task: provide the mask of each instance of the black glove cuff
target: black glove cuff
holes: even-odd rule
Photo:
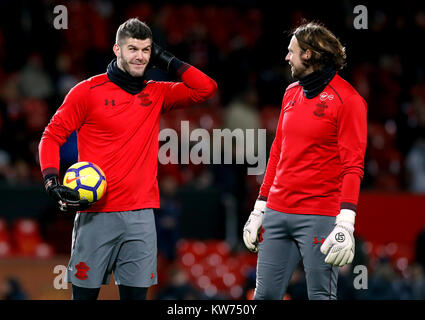
[[[260,195],[259,195],[257,199],[257,200],[266,201],[267,201],[267,197]]]
[[[165,50],[161,49],[162,50],[159,54],[157,60],[157,66],[161,68],[168,72],[170,69],[170,65],[173,59],[174,61],[175,57],[175,56],[169,52]]]
[[[356,212],[357,209],[357,205],[353,204],[354,203],[342,202],[340,205],[340,209],[349,209],[355,212]]]
[[[168,68],[168,72],[172,74],[174,74],[180,76],[184,72],[179,72],[179,69],[185,65],[186,64],[174,56],[169,63]]]
[[[60,185],[58,177],[58,175],[54,174],[49,174],[44,177],[44,186],[47,193],[49,194],[52,189]]]
[[[57,176],[59,175],[59,171],[55,168],[51,167],[44,169],[42,172],[43,177],[45,180],[46,176],[57,175]]]
[[[171,53],[165,50],[156,44],[154,42],[152,45],[152,51],[151,60],[149,63],[173,75],[176,75],[180,77],[183,72],[187,70],[188,66],[183,62],[177,58]]]

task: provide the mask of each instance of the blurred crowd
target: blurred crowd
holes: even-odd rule
[[[286,11],[276,10],[273,5],[253,1],[187,1],[176,4],[171,1],[140,2],[104,0],[84,1],[20,0],[0,2],[0,183],[11,185],[41,184],[42,179],[38,159],[38,145],[42,133],[50,118],[61,104],[66,93],[80,81],[94,75],[105,72],[107,64],[114,58],[112,50],[117,27],[127,18],[138,17],[152,28],[155,41],[181,59],[201,69],[217,81],[220,90],[211,100],[190,110],[178,110],[165,115],[161,122],[161,128],[173,128],[179,132],[181,120],[189,120],[191,128],[267,129],[267,151],[273,141],[285,87],[292,82],[284,59],[290,37],[287,32],[301,22],[301,18],[319,20],[335,32],[347,49],[347,66],[340,74],[350,82],[368,102],[368,145],[365,162],[365,174],[362,186],[363,190],[425,192],[425,62],[420,57],[416,44],[425,34],[425,11],[414,4],[400,8],[394,4],[368,4],[368,30],[356,30],[353,26],[353,1],[341,1],[332,11],[341,13],[330,18],[325,6],[315,3],[302,7],[288,7]],[[159,165],[158,179],[160,185],[162,207],[157,216],[159,248],[167,261],[174,261],[177,257],[176,249],[162,243],[176,243],[179,239],[179,219],[182,209],[174,197],[179,188],[189,185],[201,190],[214,186],[236,198],[240,229],[257,195],[263,177],[246,175],[247,165],[189,165]],[[74,133],[61,149],[62,172],[76,160],[76,139]],[[53,27],[54,7],[59,4],[65,5],[68,12],[68,29],[57,30]],[[386,261],[382,260],[376,275],[388,279],[394,276],[386,267]],[[54,232],[69,231],[69,221],[59,217]],[[157,80],[173,80],[166,74],[154,69],[148,76]],[[423,269],[412,267],[410,276],[423,282]],[[172,273],[177,282],[181,281],[181,272],[173,269]],[[299,284],[294,280],[292,296],[296,297]],[[409,289],[418,291],[423,293],[423,284],[421,288]],[[397,286],[406,287],[405,283],[397,282]],[[376,280],[381,289],[386,285]]]
[[[319,19],[326,13],[312,6],[303,10],[295,9],[280,14],[288,18],[270,23],[277,17],[272,5],[263,7],[250,0],[246,5],[226,5],[222,3],[197,5],[189,3],[177,5],[171,2],[143,3],[134,4],[109,0],[65,2],[68,12],[68,30],[56,30],[53,26],[55,1],[1,1],[0,44],[0,144],[0,179],[13,183],[24,183],[28,181],[40,181],[37,148],[41,134],[51,116],[60,105],[69,89],[85,78],[104,72],[107,65],[113,57],[112,46],[118,25],[127,18],[136,16],[151,25],[155,41],[182,59],[205,71],[219,83],[219,93],[205,105],[178,115],[172,114],[165,118],[163,127],[173,126],[170,122],[188,119],[194,127],[213,128],[267,128],[269,146],[273,137],[285,87],[291,82],[284,58],[289,37],[283,34],[301,21],[301,17]],[[409,42],[412,37],[425,35],[425,11],[410,9],[395,12],[393,7],[377,8],[369,7],[369,30],[355,30],[352,25],[352,2],[344,1],[339,8],[346,14],[342,18],[322,19],[340,38],[348,53],[347,68],[341,72],[342,76],[352,83],[368,103],[368,142],[363,188],[378,190],[406,190],[425,193],[424,151],[425,105],[424,61],[413,58]],[[154,70],[150,76],[156,79],[168,79],[166,74]]]

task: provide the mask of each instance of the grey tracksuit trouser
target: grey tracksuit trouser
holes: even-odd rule
[[[257,266],[257,278],[254,299],[259,300],[266,299],[271,300],[282,299],[286,292],[289,282],[298,262],[302,259],[306,276],[308,295],[309,300],[336,300],[338,268],[325,263],[325,255],[320,252],[320,246],[333,229],[335,222],[335,217],[319,215],[299,214],[289,214],[276,211],[266,208],[263,219],[263,231],[260,237]]]

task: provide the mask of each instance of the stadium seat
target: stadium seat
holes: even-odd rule
[[[255,270],[256,269],[257,261],[257,255],[249,252],[245,252],[247,253],[240,253],[237,257],[240,263],[239,273],[242,277],[246,278],[250,270],[254,269]]]
[[[219,255],[221,258],[225,258],[229,256],[230,254],[230,248],[227,242],[223,241],[213,240],[209,240],[211,241],[206,241],[205,244],[207,248],[207,253],[208,255],[215,254]]]
[[[0,258],[6,258],[11,256],[12,255],[11,246],[9,242],[10,241],[8,241],[1,239],[0,240]]]
[[[10,237],[9,232],[7,228],[7,223],[4,219],[0,219],[0,258],[5,258],[10,256],[11,254],[11,250]]]
[[[208,296],[212,297],[217,294],[228,297],[232,299],[240,299],[243,294],[243,289],[249,268],[255,268],[256,262],[256,255],[247,253],[237,255],[232,253],[229,246],[226,241],[218,240],[211,240],[203,241],[182,239],[177,243],[177,254],[179,265],[183,267],[187,272],[190,280],[192,284]]]
[[[229,294],[232,299],[241,299],[243,295],[243,284],[236,284],[230,288],[230,290]]]
[[[53,246],[45,242],[41,242],[36,246],[34,255],[38,258],[50,258],[54,255],[54,251]]]
[[[0,240],[4,239],[8,240],[9,238],[9,234],[6,220],[2,219],[0,219]]]
[[[16,255],[21,256],[36,256],[38,246],[43,242],[40,234],[38,222],[36,220],[27,218],[19,219],[14,223],[12,230],[12,236],[13,250]]]

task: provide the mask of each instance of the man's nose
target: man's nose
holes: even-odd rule
[[[143,54],[141,50],[138,50],[137,53],[136,57],[138,60],[142,60],[143,58]]]

